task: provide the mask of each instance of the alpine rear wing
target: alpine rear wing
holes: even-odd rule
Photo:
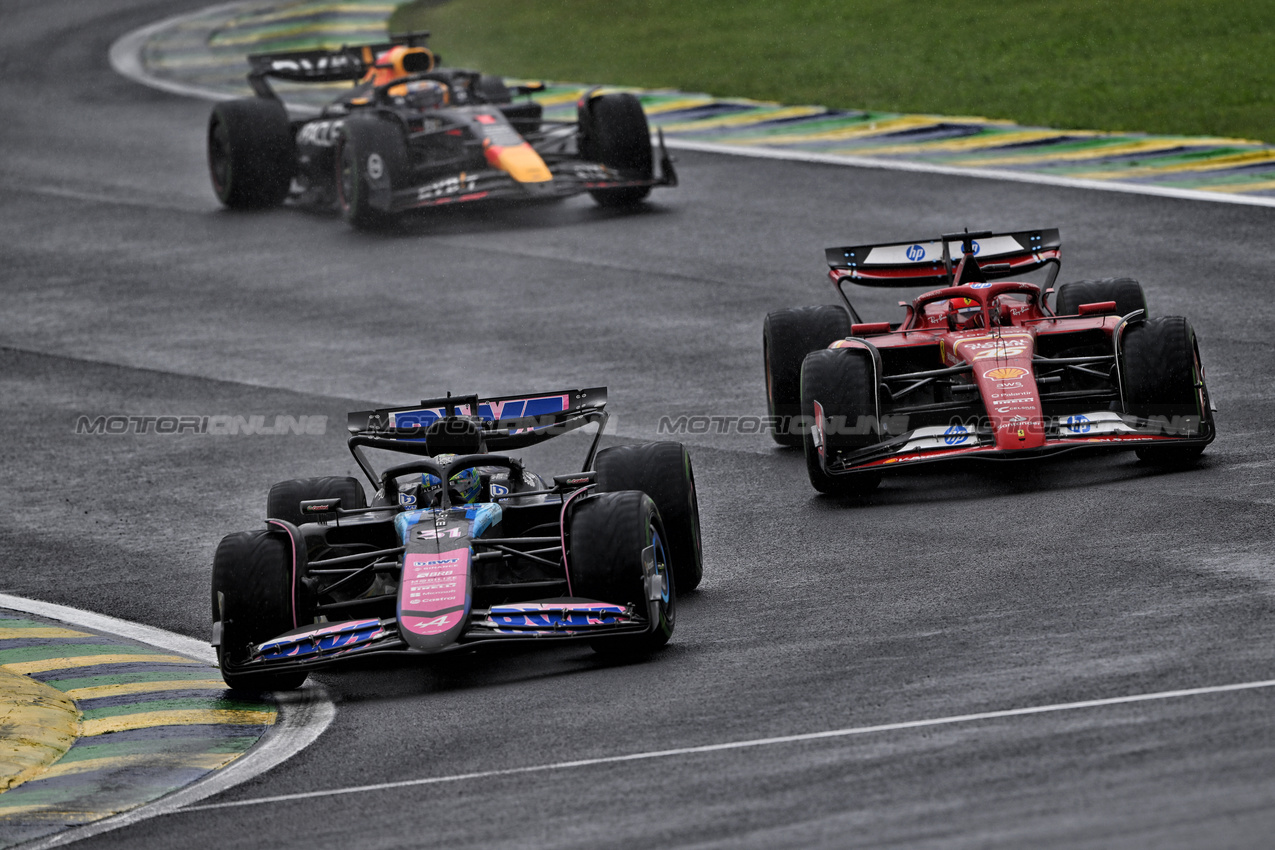
[[[340,47],[336,49],[319,49],[273,52],[248,55],[250,69],[248,80],[254,92],[260,97],[276,97],[267,80],[271,77],[292,82],[306,83],[351,82],[360,80],[374,64],[378,55],[396,46],[423,47],[429,36],[428,30],[390,37],[389,42]]]
[[[454,453],[511,450],[526,447],[593,422],[604,422],[607,387],[562,390],[543,394],[480,398],[476,395],[428,399],[415,406],[351,412],[346,420],[351,446],[360,445],[431,456],[444,452]]]
[[[945,234],[931,241],[826,248],[826,260],[831,270],[830,276],[839,291],[842,282],[847,280],[861,285],[878,287],[951,286],[956,265],[962,257],[967,242],[980,272],[988,280],[1034,271],[1048,264],[1054,265],[1048,286],[1059,268],[1061,243],[1058,229],[1040,229],[1001,233],[990,232]]]

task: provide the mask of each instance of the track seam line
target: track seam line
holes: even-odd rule
[[[447,783],[603,765],[805,742],[998,719],[1223,693],[1275,688],[1275,679],[1253,682],[1219,685],[1021,708],[1000,710],[919,720],[678,748],[665,750],[581,759],[561,762],[349,787],[271,796],[254,799],[185,807],[182,811],[200,811],[250,806]]]

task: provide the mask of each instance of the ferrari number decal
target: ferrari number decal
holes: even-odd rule
[[[982,351],[976,353],[973,359],[974,361],[1001,357],[1011,357],[1020,356],[1026,352],[1026,347],[1007,347],[995,348]]]
[[[382,157],[377,153],[372,153],[367,157],[366,168],[368,177],[374,180],[380,179],[384,173],[384,163]]]
[[[459,193],[463,191],[471,191],[476,187],[478,176],[463,174],[447,178],[419,187],[416,198],[421,201]]]

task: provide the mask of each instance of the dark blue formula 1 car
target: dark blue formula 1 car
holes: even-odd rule
[[[690,458],[682,444],[670,442],[597,448],[607,415],[605,387],[503,398],[449,397],[423,401],[419,406],[351,413],[349,447],[374,490],[370,505],[357,478],[335,477],[282,481],[270,490],[265,528],[226,536],[215,553],[212,583],[213,632],[223,678],[231,687],[260,691],[299,687],[312,670],[377,654],[427,655],[484,645],[532,641],[586,640],[600,653],[631,655],[651,652],[667,643],[674,629],[677,592],[696,588],[703,574],[698,509]],[[598,427],[581,470],[544,480],[509,453],[592,423]],[[386,452],[411,458],[378,471],[370,457]]]

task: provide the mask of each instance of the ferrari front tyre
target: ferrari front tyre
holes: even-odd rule
[[[1105,279],[1075,281],[1062,284],[1059,288],[1055,300],[1055,314],[1059,316],[1077,316],[1080,305],[1093,303],[1116,302],[1116,307],[1112,314],[1122,316],[1127,315],[1137,310],[1147,311],[1147,302],[1144,291],[1138,281],[1128,278],[1109,278]]]
[[[763,329],[763,349],[768,411],[772,425],[772,438],[782,446],[802,447],[802,436],[800,383],[802,362],[808,353],[825,348],[832,342],[849,336],[851,324],[849,316],[841,306],[827,305],[780,310],[767,315]],[[809,421],[803,427],[808,429]]]
[[[1196,337],[1187,318],[1173,316],[1157,318],[1131,324],[1125,329],[1121,343],[1121,376],[1126,412],[1146,421],[1148,426],[1161,426],[1167,435],[1178,437],[1200,436],[1211,414]],[[1170,443],[1136,449],[1139,459],[1180,465],[1195,462],[1203,452],[1203,446],[1183,446]]]
[[[653,180],[654,166],[648,122],[640,101],[633,94],[617,93],[590,98],[579,116],[581,137],[580,150],[583,157],[642,180]],[[599,205],[606,207],[630,206],[639,202],[650,193],[650,185],[594,190],[589,193]]]
[[[682,444],[670,440],[633,446],[620,446],[603,449],[598,454],[593,467],[598,472],[598,492],[643,491],[654,501],[665,531],[665,542],[677,586],[684,592],[694,590],[702,581],[703,567],[698,504],[690,455]]]
[[[402,188],[408,176],[409,162],[406,142],[401,128],[397,123],[372,115],[346,119],[342,127],[335,158],[336,168],[335,183],[338,206],[345,220],[357,229],[374,229],[385,226],[391,218],[390,199],[395,188]]]
[[[301,501],[340,498],[342,508],[362,508],[367,506],[366,495],[362,485],[356,478],[348,477],[323,477],[289,480],[276,483],[271,488],[267,498],[266,517],[283,520],[295,525],[312,521],[301,513],[300,506]]]
[[[296,168],[295,144],[287,111],[281,102],[275,99],[253,97],[219,103],[212,108],[207,133],[207,153],[212,185],[220,202],[231,209],[261,209],[279,205],[287,196]]]
[[[810,353],[804,359],[801,370],[801,403],[803,416],[812,424],[815,420],[815,402],[821,407],[823,426],[823,450],[826,458],[831,459],[839,452],[860,450],[880,441],[880,424],[877,412],[877,389],[873,365],[868,351],[843,349],[821,349]],[[807,470],[812,485],[822,493],[837,495],[861,495],[873,491],[880,483],[880,473],[868,471],[829,476],[821,464],[819,447],[815,441],[814,425],[804,434],[804,447]]]
[[[252,646],[291,630],[300,622],[294,609],[296,603],[294,567],[292,545],[288,534],[280,531],[259,530],[228,535],[220,543],[215,553],[212,574],[212,613],[214,622],[221,622],[221,633],[217,653],[223,679],[233,689],[257,692],[294,689],[300,687],[308,676],[306,672],[240,672],[229,669],[246,661]]]
[[[591,644],[597,653],[616,656],[645,655],[665,645],[673,633],[676,609],[676,580],[670,565],[663,529],[655,503],[645,493],[631,490],[589,496],[574,506],[568,522],[568,571],[573,596],[619,605],[631,605],[636,612],[647,613],[649,589],[642,553],[649,547],[653,549],[658,581],[657,619],[645,633],[596,638]]]

